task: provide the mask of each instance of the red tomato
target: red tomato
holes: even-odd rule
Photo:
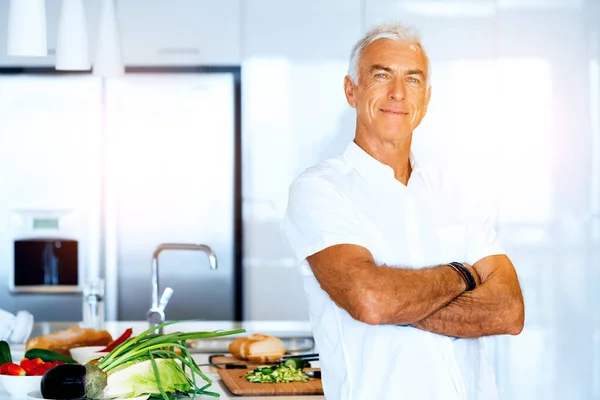
[[[32,362],[32,361],[26,358],[23,358],[20,362],[20,364],[19,365],[25,370],[27,374],[29,374],[34,370],[35,366]]]
[[[3,375],[8,374],[8,366],[12,364],[13,363],[8,362],[3,364],[0,367],[0,375]]]
[[[17,376],[24,376],[26,375],[26,371],[20,366],[14,363],[8,366],[8,375]]]
[[[40,365],[44,364],[44,361],[40,358],[35,358],[30,361],[35,365]]]
[[[30,373],[28,373],[28,375],[33,376],[43,376],[47,370],[46,368],[36,368]]]

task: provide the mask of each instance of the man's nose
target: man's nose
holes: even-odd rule
[[[397,101],[401,101],[404,100],[406,91],[405,92],[405,87],[404,80],[400,78],[394,78],[390,83],[390,85],[389,98]]]

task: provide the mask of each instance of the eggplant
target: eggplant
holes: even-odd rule
[[[62,399],[97,398],[106,386],[107,382],[107,374],[92,364],[79,365],[71,364],[62,364],[49,369],[43,376],[41,382],[41,393],[43,398],[48,399]]]

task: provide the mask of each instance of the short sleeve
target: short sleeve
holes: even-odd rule
[[[491,212],[483,212],[479,211],[474,213],[469,219],[467,226],[467,241],[466,262],[472,265],[479,260],[488,256],[494,255],[505,254],[504,250],[497,235],[495,227],[495,222]]]
[[[312,271],[305,260],[309,256],[334,245],[345,244],[352,244],[367,247],[366,241],[358,214],[347,198],[336,188],[334,184],[320,177],[299,177],[290,188],[288,205],[283,222],[283,232],[297,259],[301,264],[301,272],[305,275],[311,275]]]

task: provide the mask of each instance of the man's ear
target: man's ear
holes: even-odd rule
[[[348,75],[346,75],[344,79],[344,90],[347,101],[349,105],[353,108],[355,108],[356,104],[355,95],[354,97],[355,91],[355,86],[354,84]]]

